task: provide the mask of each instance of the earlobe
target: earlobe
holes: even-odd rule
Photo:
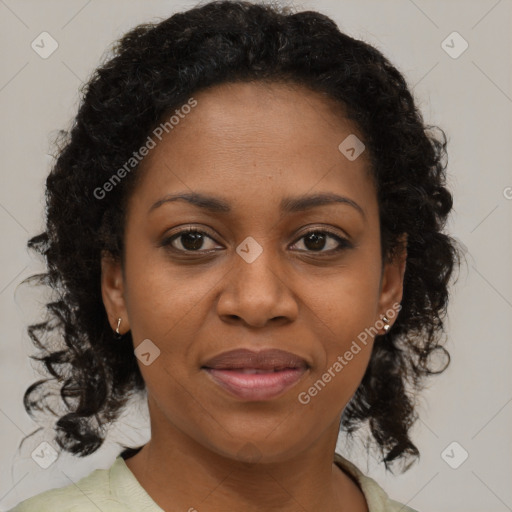
[[[126,309],[124,294],[124,282],[122,272],[121,262],[117,260],[107,253],[103,253],[101,261],[101,288],[103,301],[112,330],[115,331],[121,318],[122,320],[120,331],[122,333],[129,331],[129,321]]]

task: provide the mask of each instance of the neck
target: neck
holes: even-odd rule
[[[332,462],[338,431],[337,423],[311,447],[276,462],[245,462],[221,455],[196,441],[178,429],[164,423],[151,421],[152,431],[151,440],[135,455],[125,461],[128,467],[154,501],[164,510],[177,510],[218,512],[227,510],[295,512],[299,510],[320,510],[342,512],[367,512],[366,502],[359,488],[348,475]]]

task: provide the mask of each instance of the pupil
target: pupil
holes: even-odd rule
[[[326,235],[322,234],[310,233],[312,234],[307,235],[305,239],[305,244],[308,249],[323,249],[325,245],[325,236]],[[308,240],[313,242],[313,244],[308,244]]]
[[[203,242],[202,238],[202,234],[198,233],[187,233],[183,235],[182,245],[187,249],[190,250],[196,250],[201,248]],[[192,242],[191,243],[187,243],[187,239]]]

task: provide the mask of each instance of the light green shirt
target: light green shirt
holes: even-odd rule
[[[49,490],[23,501],[8,512],[125,512],[129,511],[138,512],[164,512],[152,499],[138,481],[126,464],[123,458],[119,455],[109,469],[98,469],[81,479],[77,483],[56,489]],[[367,501],[369,512],[417,512],[410,508],[390,499],[376,481],[366,476],[353,464],[336,453],[334,459],[337,465],[347,473],[353,476],[358,483]]]

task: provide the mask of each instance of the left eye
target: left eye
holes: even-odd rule
[[[306,246],[306,250],[312,252],[334,252],[342,250],[351,246],[351,245],[346,239],[327,231],[317,230],[313,230],[304,234],[299,240],[304,239],[303,245]],[[327,250],[323,251],[326,245],[330,245],[326,241],[331,238],[331,246]]]

